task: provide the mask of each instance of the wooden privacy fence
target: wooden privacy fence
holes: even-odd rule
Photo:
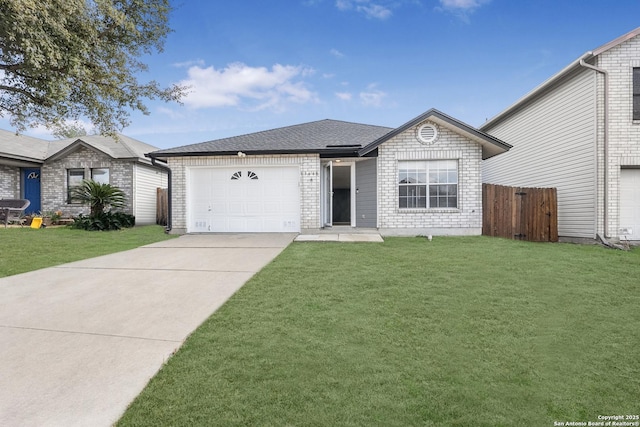
[[[156,224],[162,225],[166,226],[168,219],[168,190],[165,188],[157,188],[157,195],[156,218]]]
[[[487,184],[483,184],[483,224],[482,231],[483,235],[523,240],[543,242],[558,242],[557,216],[557,192],[555,188],[534,188],[512,187]]]

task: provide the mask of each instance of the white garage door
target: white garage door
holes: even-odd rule
[[[640,240],[640,169],[622,169],[620,176],[620,235],[622,239],[624,235],[630,240]]]
[[[227,168],[193,168],[189,170],[188,187],[188,223],[187,232],[300,232],[300,204],[299,167],[242,167]]]

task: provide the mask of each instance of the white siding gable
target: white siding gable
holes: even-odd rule
[[[556,187],[558,192],[558,228],[560,236],[595,238],[596,229],[596,182],[597,178],[596,157],[596,78],[593,71],[583,70],[512,116],[493,127],[483,130],[513,146],[511,151],[483,161],[483,183],[530,187]]]

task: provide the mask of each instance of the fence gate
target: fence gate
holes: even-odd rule
[[[483,184],[483,235],[523,240],[543,242],[558,242],[557,217],[557,192],[555,188],[531,188],[502,186],[489,184]]]
[[[157,193],[156,220],[156,224],[163,225],[167,226],[168,218],[168,190],[165,188],[157,188]]]

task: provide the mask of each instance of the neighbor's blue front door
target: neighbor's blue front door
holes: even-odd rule
[[[26,214],[41,212],[41,188],[40,169],[28,168],[30,169],[23,169],[24,198],[30,200],[30,205],[25,211]]]

